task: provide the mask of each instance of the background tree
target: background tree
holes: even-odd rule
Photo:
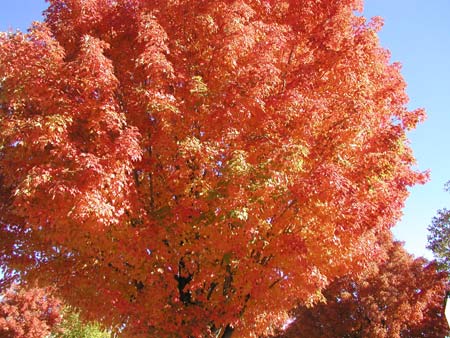
[[[380,47],[376,33],[382,24],[379,18],[368,23],[353,12],[363,5],[357,0],[224,1],[160,0],[50,0],[44,23],[35,25],[28,34],[10,33],[0,35],[0,263],[10,281],[17,273],[21,279],[57,285],[61,298],[107,326],[122,326],[124,335],[152,337],[219,335],[258,336],[284,323],[290,309],[299,302],[313,305],[329,282],[352,271],[356,273],[377,256],[376,237],[397,222],[409,187],[424,180],[426,176],[411,169],[414,160],[405,135],[423,116],[423,112],[406,110],[407,97],[398,64],[389,64],[389,53]]]
[[[447,286],[447,274],[436,271],[436,266],[422,258],[415,259],[405,251],[400,243],[394,242],[387,250],[387,260],[358,276],[350,275],[336,279],[324,292],[325,301],[311,308],[303,306],[294,311],[295,321],[280,337],[287,338],[292,337],[299,338],[306,337],[310,338],[363,337],[391,338],[400,337],[445,337],[449,331],[443,311],[443,307]]]
[[[75,310],[70,308],[65,308],[63,314],[63,319],[61,323],[59,332],[53,333],[50,338],[111,338],[111,334],[106,330],[102,329],[98,323],[87,323],[83,322],[81,318],[79,313]]]
[[[62,319],[61,314],[61,305],[60,301],[51,295],[48,289],[32,288],[26,289],[20,288],[16,285],[14,285],[0,295],[0,337],[5,338],[40,338],[48,336],[52,330],[57,330],[58,326]]]
[[[445,208],[441,210],[438,210],[437,215],[433,218],[432,223],[428,228],[429,233],[428,238],[428,249],[432,250],[433,253],[439,265],[439,268],[446,271],[450,271],[450,211]],[[449,191],[450,187],[450,182],[447,182],[446,187],[446,191]]]

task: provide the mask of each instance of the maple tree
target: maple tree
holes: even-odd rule
[[[379,46],[377,33],[382,21],[376,18],[369,22],[354,13],[363,6],[360,0],[294,0],[284,1],[262,0],[211,1],[163,0],[50,0],[44,23],[36,23],[28,33],[3,33],[0,37],[0,264],[9,283],[14,277],[56,286],[65,302],[83,310],[84,316],[121,329],[121,335],[163,337],[237,336],[242,337],[264,335],[285,322],[293,305],[315,303],[329,282],[351,271],[358,272],[379,255],[375,239],[398,220],[409,186],[425,181],[427,175],[410,169],[414,161],[405,133],[424,117],[423,110],[409,111],[399,64],[390,64],[388,52]]]
[[[84,323],[81,319],[79,314],[76,310],[66,306],[57,298],[52,294],[52,290],[48,288],[40,288],[36,287],[30,288],[14,284],[0,295],[0,337],[5,338],[41,338],[45,337],[58,338],[110,338],[111,336],[108,332],[103,330],[97,323]]]
[[[51,331],[56,329],[61,320],[61,304],[59,300],[51,295],[48,289],[34,288],[20,288],[16,285],[13,285],[0,295],[0,337],[5,338],[39,338],[46,337]]]
[[[381,338],[420,337],[444,337],[449,333],[443,306],[447,288],[447,274],[436,271],[436,266],[434,262],[428,262],[422,258],[413,259],[403,248],[399,242],[392,243],[387,251],[388,257],[386,261],[374,266],[359,276],[348,275],[335,280],[323,293],[327,301],[310,308],[304,306],[300,307],[294,312],[295,320],[279,337],[286,338],[292,337],[297,338],[375,337]]]
[[[428,244],[427,248],[431,250],[436,258],[440,269],[450,272],[450,211],[446,208],[438,210],[437,214],[432,220],[432,224],[428,228],[429,233],[428,238]],[[450,182],[447,182],[446,187],[446,191],[450,193]]]

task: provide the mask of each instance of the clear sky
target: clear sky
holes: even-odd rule
[[[431,170],[431,179],[426,185],[413,187],[406,205],[402,221],[393,230],[397,238],[404,241],[408,251],[431,258],[431,254],[425,252],[427,237],[427,227],[438,209],[446,207],[450,208],[450,194],[443,191],[444,183],[450,180],[450,53],[450,0],[366,0],[364,14],[369,17],[380,16],[384,18],[385,24],[380,34],[382,45],[391,51],[393,61],[400,61],[403,66],[403,75],[408,85],[407,90],[410,97],[409,107],[413,109],[421,107],[427,110],[428,119],[409,135],[418,164],[418,168]]]
[[[409,106],[412,110],[421,107],[427,110],[428,120],[409,134],[418,163],[418,168],[422,170],[431,169],[431,180],[426,185],[413,188],[404,210],[404,218],[393,230],[396,237],[404,242],[407,250],[418,256],[433,257],[425,249],[427,238],[427,227],[438,209],[450,206],[450,194],[443,191],[444,183],[450,179],[450,157],[447,152],[450,145],[450,13],[450,0],[366,0],[364,13],[365,17],[382,16],[385,20],[385,25],[380,34],[382,45],[392,52],[392,61],[400,61],[403,65],[403,74],[408,84],[407,91],[411,99]],[[18,28],[25,31],[33,20],[42,20],[41,12],[48,6],[44,0],[20,0],[4,1],[0,13],[0,31]]]

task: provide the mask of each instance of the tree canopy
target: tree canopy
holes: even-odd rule
[[[40,338],[48,336],[51,332],[57,328],[58,324],[62,321],[61,302],[51,294],[50,289],[32,288],[20,288],[15,284],[0,294],[0,337],[5,338]]]
[[[97,323],[83,322],[78,311],[72,308],[66,307],[63,312],[63,318],[58,331],[53,333],[49,338],[112,338],[111,334],[106,330],[105,330]]]
[[[376,31],[382,26],[379,17],[368,22],[354,11],[362,9],[360,0],[233,0],[51,0],[43,23],[36,23],[28,33],[1,33],[0,38],[0,262],[7,283],[16,278],[56,286],[60,296],[69,304],[81,309],[86,317],[121,329],[122,335],[153,337],[191,337],[230,335],[257,337],[282,325],[296,304],[313,304],[322,298],[321,292],[333,279],[363,270],[380,252],[376,239],[398,221],[409,186],[425,181],[427,175],[413,171],[414,160],[405,134],[423,118],[423,110],[409,111],[399,64],[390,62],[388,52],[380,47]]]
[[[428,228],[429,233],[428,240],[428,249],[432,250],[433,253],[437,260],[440,269],[450,272],[450,211],[446,208],[438,210],[437,214],[432,220],[432,224]],[[446,191],[450,192],[450,182],[447,182],[446,187]]]
[[[447,273],[437,272],[435,262],[431,263],[422,258],[414,258],[406,252],[401,244],[397,242],[385,242],[387,257],[380,263],[375,263],[360,275],[347,275],[336,280],[330,284],[324,292],[324,302],[312,307],[301,306],[293,312],[295,320],[279,338],[341,338],[348,337],[361,338],[366,337],[389,338],[427,337],[431,338],[440,337],[446,337],[449,331],[444,314],[444,302],[448,286]]]

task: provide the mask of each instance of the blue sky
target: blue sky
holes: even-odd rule
[[[431,179],[426,185],[413,187],[404,211],[404,218],[393,230],[395,236],[404,242],[408,251],[431,258],[431,254],[425,251],[427,239],[427,227],[438,209],[446,207],[450,208],[450,194],[443,191],[443,186],[450,178],[450,158],[449,154],[450,138],[450,0],[366,0],[364,14],[369,17],[380,16],[384,18],[385,24],[380,34],[382,45],[391,51],[393,61],[400,61],[403,66],[402,73],[408,84],[407,91],[410,97],[409,109],[413,109],[421,107],[426,109],[428,117],[426,121],[408,135],[418,163],[418,168],[422,170],[429,169],[431,173]]]
[[[422,107],[427,111],[428,119],[409,135],[418,163],[418,168],[422,170],[431,169],[431,180],[426,185],[414,187],[406,204],[402,221],[392,230],[397,238],[405,242],[407,250],[418,256],[433,257],[425,248],[427,240],[427,227],[438,209],[450,206],[450,194],[444,192],[443,187],[446,181],[450,180],[450,157],[447,153],[450,142],[450,60],[450,0],[366,0],[364,13],[366,17],[380,16],[385,19],[385,25],[380,34],[382,45],[392,52],[392,61],[400,61],[403,65],[403,74],[408,84],[407,91],[411,99],[409,105],[411,109]],[[13,1],[3,1],[0,17],[0,31],[19,28],[24,31],[33,20],[42,20],[41,12],[48,6],[44,0],[15,0]]]
[[[30,25],[32,21],[41,21],[42,19],[41,12],[46,9],[48,4],[43,0],[3,0],[1,5],[0,16],[0,31],[6,31],[10,29],[14,30],[18,28],[24,32]]]

